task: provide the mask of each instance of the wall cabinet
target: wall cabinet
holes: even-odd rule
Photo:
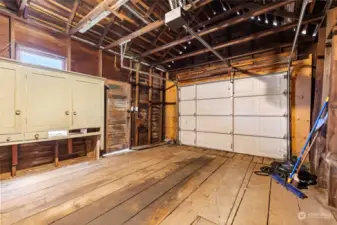
[[[94,135],[86,132],[81,133],[77,130],[81,129],[97,128],[100,130],[94,134],[100,135],[103,134],[104,122],[104,79],[96,77],[75,73],[53,70],[30,66],[7,60],[0,59],[0,146],[46,140],[58,138],[64,139],[79,136]],[[64,131],[65,135],[55,137],[49,134],[53,131]]]

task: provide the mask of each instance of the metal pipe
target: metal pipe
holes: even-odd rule
[[[301,11],[296,31],[291,51],[289,56],[287,74],[287,93],[288,99],[287,97],[288,105],[287,103],[288,115],[288,121],[287,125],[288,135],[288,152],[287,156],[288,160],[290,160],[292,156],[292,143],[291,136],[292,138],[291,123],[291,95],[290,88],[291,90],[291,74],[292,56],[293,54],[295,49],[302,23],[306,8],[308,4],[312,0],[304,0],[303,2]]]

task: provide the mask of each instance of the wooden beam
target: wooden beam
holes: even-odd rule
[[[139,108],[139,82],[140,78],[139,75],[140,65],[138,62],[136,65],[136,85],[135,102],[135,106],[137,109],[137,110],[134,114],[135,122],[134,120],[135,128],[135,139],[134,143],[136,147],[137,146],[139,145],[139,128],[138,124]]]
[[[111,19],[109,23],[108,23],[104,29],[103,33],[98,43],[98,47],[100,47],[102,44],[112,25],[114,24],[114,21],[116,17],[115,14]]]
[[[73,141],[70,137],[70,139],[68,139],[67,144],[68,154],[72,154],[73,152]]]
[[[74,27],[70,30],[69,34],[74,34],[80,30],[86,23],[95,18],[105,11],[110,10],[115,10],[128,1],[129,0],[104,0],[85,16],[77,23],[75,27]]]
[[[18,16],[20,16],[20,18],[23,14],[24,10],[28,4],[28,0],[21,0],[21,2],[19,6],[18,12]]]
[[[151,144],[152,142],[152,103],[153,85],[153,77],[151,76],[149,76],[149,95],[148,102],[149,100],[148,107],[148,144]],[[152,68],[150,68],[150,74],[152,74]]]
[[[15,19],[12,15],[10,18],[10,41],[9,39],[10,43],[9,48],[10,49],[9,54],[10,58],[15,60],[16,58],[16,50],[15,48],[16,44],[15,31]]]
[[[11,152],[12,150],[12,165],[11,174],[13,177],[16,176],[16,173],[18,161],[18,145],[12,145]]]
[[[222,30],[230,26],[232,26],[248,20],[253,16],[257,16],[276,9],[286,5],[294,1],[295,0],[288,0],[282,2],[272,3],[253,10],[250,12],[241,16],[235,17],[220,24],[211,27],[202,31],[198,32],[199,37],[200,36],[204,36],[212,33],[218,31]],[[196,38],[192,35],[188,35],[190,36],[185,36],[185,37],[159,47],[148,51],[140,55],[143,57],[145,57],[151,54],[153,54],[157,52],[162,51],[168,48],[171,48],[175,46],[192,40]]]
[[[255,39],[264,37],[277,33],[291,29],[296,27],[298,23],[294,23],[290,24],[278,27],[264,31],[256,33],[237,39],[226,42],[212,47],[215,50],[221,49],[227,47],[244,43]],[[159,63],[160,64],[167,63],[172,61],[176,61],[187,58],[199,55],[210,52],[212,50],[206,49],[202,49],[173,58],[168,59]],[[303,25],[314,22],[318,21],[323,18],[322,17],[318,17],[318,18],[311,19],[304,21],[303,20]]]
[[[102,49],[99,49],[98,54],[98,73],[99,77],[102,77],[103,75],[103,53]]]
[[[81,0],[75,0],[73,6],[72,10],[67,23],[66,28],[66,32],[68,35],[72,24],[72,22],[76,14],[80,1]]]
[[[71,52],[71,39],[72,38],[68,37],[67,42],[67,69],[66,67],[67,71],[71,71],[72,67],[71,69],[71,57],[72,59]]]
[[[54,161],[55,167],[58,167],[59,165],[59,144],[56,140],[54,147]]]
[[[156,29],[161,26],[165,24],[164,20],[160,20],[149,24],[142,28],[120,39],[104,47],[106,48],[103,49],[109,49],[115,47],[128,40],[133,39],[149,32]]]
[[[163,139],[163,129],[164,113],[163,109],[164,105],[164,94],[165,84],[164,80],[160,80],[160,89],[161,87],[160,94],[160,109],[159,126],[159,143],[161,143]],[[160,76],[163,77],[163,72],[160,72]]]

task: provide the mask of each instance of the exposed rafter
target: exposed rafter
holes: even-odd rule
[[[69,34],[69,33],[71,26],[73,20],[76,14],[76,12],[78,8],[80,1],[81,0],[75,0],[73,6],[71,13],[71,14],[67,23],[66,29],[66,33]]]
[[[116,17],[117,16],[113,15],[110,21],[106,26],[104,29],[103,33],[98,43],[98,47],[100,47],[102,44],[104,40],[104,39],[108,33],[110,29],[113,24],[114,21]]]
[[[71,29],[69,33],[72,34],[76,33],[77,32],[88,22],[102,14],[104,12],[108,10],[113,11],[111,10],[115,10],[127,2],[129,1],[127,0],[104,0],[85,16],[81,20],[76,26]]]
[[[288,4],[292,2],[294,2],[294,0],[287,0],[287,1],[269,4],[265,6],[261,7],[241,16],[228,20],[218,25],[209,28],[199,32],[198,33],[199,36],[204,36],[209,34],[226,28],[234,25],[248,20],[253,16],[257,16],[276,9]],[[145,57],[149,55],[175,46],[192,40],[196,38],[192,35],[190,35],[178,40],[174,41],[157,48],[150,50],[146,52],[140,56]]]
[[[18,16],[20,16],[20,18],[23,14],[24,10],[28,4],[29,0],[21,0],[18,11]]]
[[[292,29],[296,27],[298,23],[291,23],[293,24],[289,24],[271,29],[257,33],[254,33],[248,36],[233,40],[214,46],[211,47],[215,50],[216,50],[235,45],[241,44],[255,39],[264,37],[284,31]],[[210,50],[208,49],[202,49],[173,58],[168,59],[158,64],[160,64],[167,63],[172,61],[176,61],[187,58],[199,55],[210,52]],[[323,17],[320,17],[316,18],[307,20],[302,23],[303,25],[319,21]]]

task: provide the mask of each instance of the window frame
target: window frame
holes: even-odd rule
[[[16,60],[22,63],[28,64],[30,65],[37,66],[50,69],[53,69],[67,71],[67,58],[62,56],[47,52],[38,50],[33,48],[31,48],[21,45],[17,45],[16,48]],[[57,59],[62,61],[62,69],[54,68],[43,65],[34,64],[22,62],[21,59],[21,52],[25,52],[48,58]]]

